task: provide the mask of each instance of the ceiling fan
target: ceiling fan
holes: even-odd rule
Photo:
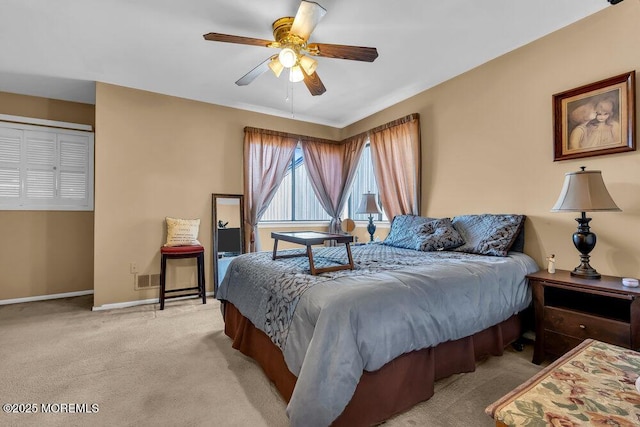
[[[272,23],[274,41],[247,37],[215,33],[208,33],[203,36],[205,40],[260,46],[277,49],[281,49],[279,53],[271,56],[234,83],[240,86],[247,85],[270,68],[278,78],[285,67],[289,70],[289,81],[294,82],[303,81],[312,95],[322,95],[326,90],[316,71],[317,63],[311,56],[315,56],[372,62],[378,57],[377,48],[317,43],[308,43],[309,36],[326,13],[325,9],[317,3],[303,0],[300,5],[295,17],[282,17]]]

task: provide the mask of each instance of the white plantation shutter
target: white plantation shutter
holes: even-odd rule
[[[89,190],[88,172],[89,158],[89,148],[85,137],[74,135],[59,135],[60,159],[60,183],[59,187],[60,191],[59,197],[68,203],[74,204],[86,200]]]
[[[25,210],[93,210],[93,146],[94,138],[92,133],[86,132],[0,122],[0,209]]]
[[[21,159],[22,131],[14,129],[4,128],[0,127],[0,206],[2,206],[4,200],[7,203],[16,203],[21,196],[20,173]]]
[[[56,182],[55,183],[56,153],[56,134],[51,132],[46,132],[24,131],[24,144],[26,147],[26,176],[25,197],[35,203],[47,203],[55,198]]]

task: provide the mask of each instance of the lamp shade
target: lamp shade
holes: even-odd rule
[[[274,56],[271,60],[268,65],[271,70],[272,70],[276,77],[279,77],[282,72],[284,68],[284,67],[279,60],[277,56],[274,55]]]
[[[318,63],[313,59],[307,56],[303,55],[299,58],[300,65],[304,70],[307,75],[312,75],[315,71],[317,67]]]
[[[553,212],[582,212],[605,211],[622,211],[614,202],[606,188],[600,171],[585,171],[583,166],[581,171],[566,173],[564,183],[559,197],[556,203],[551,210]]]
[[[381,213],[378,207],[376,200],[376,195],[372,193],[363,194],[361,201],[356,213],[361,214],[377,214]]]
[[[294,66],[298,60],[296,52],[292,49],[288,47],[285,48],[278,54],[280,63],[286,68],[289,68]]]
[[[299,65],[295,65],[289,69],[289,81],[296,83],[301,81],[304,80],[304,75],[300,66]]]

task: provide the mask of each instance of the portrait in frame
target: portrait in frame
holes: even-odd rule
[[[626,73],[553,95],[554,145],[554,161],[602,155],[636,150],[635,137],[635,71]]]

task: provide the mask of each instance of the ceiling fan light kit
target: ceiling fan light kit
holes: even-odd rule
[[[296,52],[292,48],[286,47],[279,52],[278,58],[281,64],[286,68],[291,68],[296,64],[298,60]]]
[[[296,65],[296,66],[290,68],[290,70],[289,81],[296,83],[304,80],[304,75],[300,66]]]
[[[301,67],[305,70],[306,74],[310,75],[314,73],[316,69],[318,64],[317,61],[307,56],[301,56],[299,59],[299,63]]]
[[[284,68],[282,64],[279,60],[278,56],[274,55],[271,59],[269,63],[269,67],[275,75],[277,77],[279,77]]]
[[[238,80],[236,84],[240,86],[247,85],[270,68],[278,78],[285,67],[289,69],[289,81],[294,82],[303,81],[312,95],[316,96],[324,93],[326,89],[316,72],[318,62],[307,55],[314,56],[372,62],[378,57],[377,48],[317,43],[307,44],[309,37],[327,11],[318,3],[302,0],[295,17],[283,17],[274,21],[272,25],[274,41],[216,33],[208,33],[203,36],[205,40],[258,46],[281,49],[279,54],[271,56]]]

